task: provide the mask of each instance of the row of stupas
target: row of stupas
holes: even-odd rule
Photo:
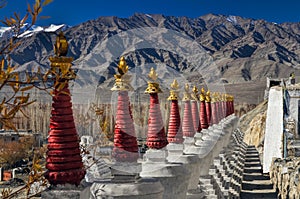
[[[149,74],[148,88],[144,92],[150,96],[147,137],[146,144],[149,148],[144,155],[140,171],[134,164],[138,164],[138,149],[136,136],[134,130],[133,118],[128,95],[128,91],[133,89],[129,84],[130,76],[127,74],[128,68],[124,57],[121,57],[118,67],[119,74],[115,75],[115,85],[111,90],[118,92],[118,100],[115,124],[114,145],[112,157],[115,159],[115,165],[111,168],[116,168],[123,171],[114,172],[113,177],[116,183],[128,183],[125,185],[130,187],[129,182],[134,182],[128,176],[135,176],[135,180],[140,177],[145,178],[153,178],[159,181],[164,189],[163,198],[185,198],[188,193],[198,198],[197,180],[201,173],[201,157],[204,153],[198,154],[191,152],[185,152],[185,150],[192,151],[190,150],[206,151],[207,146],[200,147],[196,146],[194,137],[196,133],[200,134],[201,131],[219,122],[224,118],[232,114],[234,109],[232,100],[218,100],[217,97],[222,95],[214,93],[213,100],[210,96],[210,92],[206,92],[202,88],[200,96],[200,111],[198,107],[197,88],[194,87],[192,96],[190,93],[188,84],[186,84],[183,99],[184,104],[183,119],[181,120],[179,107],[178,103],[179,99],[179,84],[175,79],[171,85],[170,94],[168,99],[171,103],[170,113],[167,134],[165,129],[160,106],[158,94],[162,92],[159,86],[157,73],[152,67]],[[104,192],[109,192],[120,185],[109,183],[110,189],[106,188]],[[216,142],[216,140],[203,140],[203,144]],[[139,185],[141,181],[134,181],[135,186]],[[204,165],[207,160],[203,159],[202,162]],[[206,137],[210,135],[206,133]],[[220,136],[216,134],[216,138]],[[147,189],[150,189],[149,184]]]
[[[166,134],[159,102],[158,93],[162,92],[157,81],[158,76],[152,67],[148,76],[152,80],[148,82],[148,86],[145,92],[150,95],[150,100],[148,122],[148,128],[146,145],[151,149],[160,149],[164,147],[169,143],[183,143],[184,137],[193,137],[196,132],[201,132],[202,129],[206,129],[210,126],[218,123],[224,118],[234,113],[233,100],[233,96],[226,94],[214,93],[210,94],[210,91],[205,92],[204,88],[201,89],[201,92],[198,99],[198,89],[194,86],[192,95],[190,93],[188,84],[185,85],[185,92],[182,100],[184,103],[183,119],[181,120],[178,102],[179,86],[178,82],[176,80],[171,84],[170,95],[168,99],[171,103],[170,114],[167,134]],[[116,161],[136,161],[139,157],[134,153],[137,153],[138,149],[134,128],[128,93],[132,88],[129,83],[129,75],[126,74],[128,67],[124,57],[122,57],[118,66],[119,74],[115,75],[116,81],[114,87],[110,90],[118,91],[118,101],[115,126],[114,143],[113,156]],[[200,109],[198,109],[198,101],[200,101]]]
[[[154,69],[152,68],[149,75],[150,80],[147,88],[145,92],[150,95],[150,102],[148,122],[147,145],[150,149],[161,149],[165,147],[170,143],[182,144],[185,137],[193,137],[195,133],[207,128],[211,125],[216,124],[229,115],[234,114],[233,100],[232,96],[224,94],[206,92],[202,88],[199,98],[197,87],[192,88],[194,93],[190,94],[188,83],[185,86],[185,91],[183,99],[184,103],[183,119],[181,120],[178,102],[179,86],[176,80],[172,83],[169,98],[171,105],[167,135],[166,133],[160,108],[158,93],[162,92],[157,81],[158,77]],[[74,73],[71,68],[72,58],[66,57],[68,46],[66,39],[62,33],[57,38],[55,46],[56,57],[50,58],[52,72],[55,74],[60,74],[60,78],[56,80],[50,122],[50,127],[48,141],[48,149],[46,163],[47,172],[45,176],[52,185],[63,184],[72,184],[79,185],[85,175],[85,171],[80,153],[78,134],[77,133],[74,122],[70,92],[68,88],[68,81],[74,79]],[[119,74],[115,74],[115,82],[114,87],[110,90],[118,92],[118,101],[115,121],[113,157],[116,162],[137,162],[138,158],[138,146],[135,131],[133,118],[128,95],[128,92],[133,90],[130,84],[130,76],[127,74],[128,68],[124,57],[121,57],[118,67]]]

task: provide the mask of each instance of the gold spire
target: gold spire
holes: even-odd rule
[[[209,92],[209,89],[206,93],[205,100],[207,102],[211,102],[210,90]]]
[[[215,96],[215,92],[213,92],[210,94],[211,98],[211,103],[215,103],[216,101]]]
[[[171,83],[171,88],[174,90],[178,90],[179,89],[179,85],[176,79],[174,79],[172,85]]]
[[[185,90],[184,95],[182,101],[187,101],[191,100],[191,97],[189,89],[190,89],[189,86],[189,85],[190,84],[186,83],[184,88]]]
[[[154,82],[157,80],[158,76],[156,72],[153,67],[152,67],[148,75],[148,76],[152,81],[153,79],[153,83]]]
[[[179,85],[176,79],[174,79],[172,85],[171,83],[170,96],[169,95],[168,100],[178,100],[178,95]]]
[[[200,95],[200,99],[201,103],[203,101],[205,101],[205,95],[206,97],[205,91],[206,90],[202,87]]]
[[[119,76],[118,74],[114,75],[116,79],[120,78],[127,73],[128,69],[128,66],[126,62],[124,57],[122,56],[120,59],[118,67]]]
[[[234,101],[234,96],[232,95],[228,95],[227,100],[228,101]]]
[[[56,42],[54,46],[54,51],[56,55],[56,56],[60,57],[62,56],[66,56],[68,51],[68,43],[65,36],[64,35],[62,31],[61,31],[56,38]]]
[[[227,94],[223,93],[221,95],[221,101],[226,101],[226,95]]]
[[[130,77],[131,76],[127,75],[128,69],[129,68],[126,62],[124,57],[122,56],[120,59],[119,63],[117,67],[118,67],[118,73],[120,74],[116,74],[114,75],[115,79],[115,83],[112,89],[110,90],[115,91],[124,91],[133,90],[133,89],[129,82],[130,82]]]
[[[198,92],[199,92],[197,87],[194,85],[193,90],[191,91],[193,91],[191,95],[192,100],[197,101],[199,100],[198,96]]]
[[[149,80],[148,85],[148,86],[145,92],[146,93],[151,94],[156,93],[160,93],[162,92],[159,86],[159,82],[158,84],[156,81],[158,77],[157,73],[156,72],[153,67],[152,67],[148,75],[148,76],[152,81],[151,83]]]
[[[71,69],[73,58],[71,57],[66,57],[68,50],[68,43],[65,36],[64,36],[63,32],[60,32],[56,38],[56,42],[54,45],[54,51],[56,56],[52,57],[49,58],[49,59],[51,63],[51,69],[47,74],[47,75],[51,73],[54,74],[59,75],[61,81],[62,80],[70,79],[74,79],[76,76],[75,72]]]

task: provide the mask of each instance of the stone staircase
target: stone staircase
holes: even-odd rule
[[[270,180],[270,178],[268,174],[263,174],[262,172],[262,168],[261,163],[259,158],[259,154],[255,147],[256,146],[248,146],[246,150],[246,151],[243,174],[242,188],[240,196],[240,198],[245,199],[266,198],[277,198],[278,193],[273,189],[273,185]]]
[[[278,193],[273,188],[269,175],[264,175],[262,172],[262,168],[258,152],[254,146],[249,146],[243,142],[243,133],[238,130],[234,130],[231,141],[228,146],[224,149],[214,161],[209,171],[209,175],[200,177],[199,184],[200,189],[205,193],[203,197],[209,199],[214,198],[218,199],[227,198],[233,199],[242,198],[248,199],[263,198],[277,198]]]
[[[243,135],[238,129],[232,133],[232,138],[228,146],[220,153],[218,157],[214,159],[214,162],[209,171],[209,175],[204,177],[200,177],[200,188],[206,193],[205,198],[240,198],[240,194],[242,182],[244,162],[246,149],[246,145],[243,141]]]

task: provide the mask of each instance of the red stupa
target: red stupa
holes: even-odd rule
[[[208,128],[208,124],[206,110],[205,101],[206,97],[204,88],[201,89],[200,100],[200,119],[201,127],[202,129],[206,129]]]
[[[212,96],[211,105],[211,124],[215,124],[219,123],[217,121],[217,116],[218,118],[217,113],[217,109],[214,96]]]
[[[46,162],[47,171],[45,176],[52,185],[63,184],[67,184],[79,185],[85,174],[79,147],[79,141],[74,122],[70,92],[68,88],[68,81],[74,78],[74,74],[70,67],[73,59],[69,57],[65,57],[68,49],[67,41],[62,32],[61,32],[56,40],[55,50],[56,56],[50,58],[52,71],[60,75],[60,77],[55,84],[56,86],[54,92],[50,122],[50,129],[48,139],[48,148]]]
[[[212,113],[211,108],[211,102],[210,91],[208,90],[206,94],[205,103],[206,110],[207,120],[209,127],[212,123],[211,122],[212,115],[211,111]]]
[[[169,121],[168,130],[168,134],[167,138],[169,143],[174,143],[179,144],[183,143],[183,134],[181,124],[180,114],[179,110],[178,101],[178,90],[179,86],[177,81],[175,79],[171,85],[171,88],[170,95],[168,99],[170,102],[171,100],[171,105]]]
[[[158,96],[158,93],[162,92],[157,82],[155,82],[157,79],[157,75],[153,67],[151,70],[149,74],[149,76],[152,81],[153,82],[148,82],[148,86],[145,92],[146,93],[150,94],[150,104],[148,122],[148,126],[147,141],[146,143],[149,148],[154,149],[160,149],[166,146],[168,143],[166,135],[161,112],[160,107]]]
[[[215,98],[216,96],[216,101],[215,103],[216,109],[217,115],[216,113],[217,117],[217,123],[219,123],[221,121],[222,117],[222,108],[220,98],[220,94],[218,93],[216,93]]]
[[[199,132],[203,129],[201,129],[199,113],[198,104],[199,99],[198,98],[198,90],[196,86],[194,86],[192,95],[190,96],[192,97],[191,102],[191,107],[193,123],[194,128],[195,132]]]
[[[234,114],[235,113],[234,104],[234,98],[235,97],[231,96],[231,102],[230,100],[231,108],[231,114]]]
[[[129,83],[129,79],[130,77],[126,74],[128,70],[128,66],[127,65],[124,57],[121,57],[118,67],[119,74],[115,75],[116,81],[115,86],[110,90],[114,91],[118,91],[118,100],[116,116],[115,124],[114,139],[114,146],[112,156],[117,162],[136,162],[139,156],[138,153],[138,146],[134,126],[131,112],[130,107],[130,103],[128,94],[128,90],[133,90]]]
[[[227,107],[226,101],[225,94],[222,94],[221,99],[222,113],[222,119],[226,117]]]
[[[183,132],[183,136],[188,137],[194,137],[195,133],[196,133],[195,129],[193,125],[193,120],[192,115],[191,104],[190,99],[191,99],[189,91],[189,86],[187,83],[185,86],[185,91],[183,99],[184,106],[183,121],[182,128]]]
[[[234,102],[233,101],[234,99],[232,95],[228,95],[227,100],[228,114],[229,115],[234,114]]]

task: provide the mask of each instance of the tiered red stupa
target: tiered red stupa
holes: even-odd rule
[[[226,117],[227,107],[226,101],[225,94],[222,94],[221,100],[222,108],[222,119]]]
[[[200,119],[201,127],[202,129],[206,129],[208,128],[208,124],[206,111],[205,100],[206,97],[204,88],[201,89],[200,100]]]
[[[232,95],[231,98],[230,102],[231,108],[231,114],[234,114],[235,113],[234,104],[234,98]]]
[[[217,115],[218,117],[216,118],[218,118],[217,122],[219,123],[222,119],[223,118],[222,114],[223,116],[222,112],[223,113],[222,109],[222,105],[220,95],[219,93],[216,93],[216,109],[218,113]]]
[[[129,83],[129,76],[125,75],[128,71],[128,67],[124,57],[121,57],[118,67],[119,74],[115,75],[116,81],[115,86],[110,90],[114,91],[118,91],[118,100],[116,116],[115,124],[114,139],[114,146],[112,156],[117,162],[136,162],[139,156],[138,153],[138,146],[134,126],[131,112],[130,107],[130,103],[128,94],[128,90],[131,90],[132,88]]]
[[[188,137],[194,137],[194,136],[196,132],[193,125],[193,121],[191,108],[190,95],[189,90],[189,86],[187,83],[185,86],[185,91],[184,96],[182,102],[183,100],[184,105],[183,122],[182,124],[183,136]]]
[[[205,104],[206,110],[207,120],[209,127],[211,124],[211,116],[212,118],[211,114],[212,116],[211,109],[211,102],[210,91],[208,90],[206,94]]]
[[[169,98],[168,99],[170,102],[171,100],[171,105],[169,121],[168,130],[168,134],[167,138],[169,143],[174,143],[179,144],[183,143],[183,134],[181,126],[181,122],[179,109],[178,102],[178,94],[177,94],[179,86],[178,87],[178,83],[175,79],[174,81],[171,85],[171,89]]]
[[[217,124],[217,116],[218,118],[217,113],[218,115],[217,110],[217,109],[215,101],[215,99],[214,95],[212,95],[211,104],[211,124]]]
[[[57,85],[54,92],[50,122],[50,129],[48,139],[46,165],[47,171],[45,176],[49,181],[51,185],[64,184],[70,184],[79,185],[85,174],[79,147],[79,141],[74,122],[70,92],[68,88],[68,81],[74,78],[74,72],[70,69],[73,59],[69,57],[65,57],[68,49],[67,41],[61,31],[56,40],[55,52],[56,56],[50,58],[52,71],[60,75]]]
[[[230,94],[227,98],[227,103],[228,111],[228,115],[230,115],[234,113],[234,109],[233,96],[231,95]]]
[[[225,104],[226,110],[225,115],[226,117],[230,115],[230,110],[228,97],[230,96],[227,94],[225,94]]]
[[[194,128],[195,132],[199,132],[203,129],[201,129],[199,113],[198,104],[199,99],[198,98],[198,90],[196,86],[194,86],[192,96],[191,103],[191,107],[193,123]]]
[[[153,67],[151,70],[149,74],[150,79],[154,80],[152,81],[154,82],[148,82],[148,86],[145,92],[146,93],[150,94],[150,104],[148,122],[148,126],[147,141],[146,143],[149,148],[154,149],[160,149],[166,146],[168,143],[166,135],[161,112],[160,107],[158,96],[158,93],[162,92],[157,82],[155,82],[157,79],[157,75]]]

